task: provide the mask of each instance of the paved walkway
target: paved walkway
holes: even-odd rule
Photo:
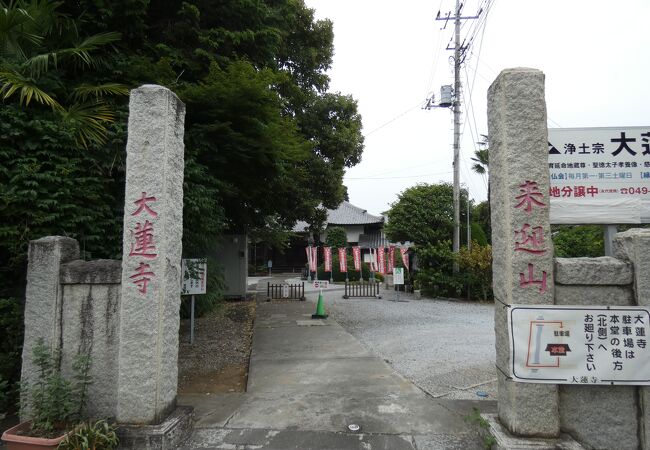
[[[434,399],[397,373],[379,357],[368,350],[354,337],[332,319],[312,320],[317,292],[307,292],[308,302],[259,303],[255,323],[247,392],[215,395],[193,394],[180,397],[178,403],[194,405],[196,417],[195,430],[191,439],[182,449],[212,448],[217,449],[340,449],[411,449],[478,449],[483,448],[474,428],[464,420],[475,405],[483,411],[494,411],[494,402]],[[361,429],[355,433],[348,430],[350,424],[357,424]],[[260,282],[260,290],[266,292],[266,282]]]

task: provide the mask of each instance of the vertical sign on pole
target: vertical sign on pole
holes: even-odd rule
[[[182,282],[181,289],[181,295],[191,295],[190,325],[190,344],[194,342],[195,308],[195,295],[201,295],[206,293],[207,287],[206,279],[207,275],[207,259],[203,258],[199,259],[182,259],[181,270],[181,278]]]
[[[325,272],[329,272],[330,274],[330,282],[333,282],[332,263],[332,256],[331,247],[323,247],[324,259],[324,268]]]
[[[348,278],[347,263],[347,253],[346,248],[340,248],[338,249],[339,259],[339,269],[341,273],[345,273],[346,277],[346,282],[350,279]]]
[[[360,247],[356,246],[355,245],[352,249],[353,255],[354,267],[356,271],[359,271],[360,277],[360,281],[362,281],[363,280],[361,264],[361,254]]]

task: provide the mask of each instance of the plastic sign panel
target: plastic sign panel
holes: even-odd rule
[[[206,293],[207,261],[204,257],[201,259],[182,259],[182,265],[181,269],[182,277],[181,295],[198,295]]]
[[[393,276],[394,284],[399,285],[403,285],[404,283],[404,268],[399,267],[395,267],[393,270]]]
[[[550,174],[550,219],[552,224],[589,224],[650,223],[650,127],[570,128],[548,129],[548,162]]]
[[[321,289],[325,289],[329,288],[329,281],[323,280],[314,280],[313,285],[314,288]]]
[[[606,306],[511,305],[508,314],[508,327],[511,346],[511,364],[510,371],[514,381],[538,383],[589,385],[650,385],[650,351],[647,347],[647,341],[650,330],[650,312],[648,308],[633,306],[628,307]]]

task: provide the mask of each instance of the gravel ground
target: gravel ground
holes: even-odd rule
[[[178,388],[180,393],[216,393],[241,392],[245,391],[252,336],[252,325],[255,312],[255,300],[247,301],[225,302],[205,316],[195,320],[195,340],[193,345],[189,344],[189,320],[182,320],[180,329],[179,362],[179,384]]]
[[[415,300],[411,294],[400,294],[407,302],[394,302],[386,299],[395,299],[395,292],[384,291],[381,299],[342,299],[340,292],[331,292],[325,297],[326,307],[333,318],[364,343],[370,349],[382,357],[398,371],[432,396],[456,399],[480,399],[476,391],[485,391],[488,395],[487,399],[493,400],[497,398],[495,361],[494,314],[494,305],[460,301],[433,299]]]

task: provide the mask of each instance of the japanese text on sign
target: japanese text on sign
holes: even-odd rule
[[[130,262],[132,259],[137,266],[134,266],[132,273],[129,277],[131,281],[137,288],[140,294],[147,294],[149,282],[156,276],[149,263],[157,257],[157,253],[155,241],[155,232],[154,225],[159,214],[152,208],[152,204],[156,202],[156,197],[148,195],[146,192],[142,192],[141,197],[133,202],[137,206],[130,216],[136,216],[144,222],[136,222],[134,229],[130,230],[131,237],[130,250],[128,255]]]
[[[206,293],[207,261],[204,257],[203,259],[182,259],[182,278],[181,295],[200,295]]]
[[[650,223],[650,126],[648,127],[576,128],[548,129],[549,151],[548,160],[550,176],[551,223]]]
[[[508,313],[508,328],[512,344],[511,368],[514,381],[561,384],[613,384],[650,385],[650,354],[647,346],[650,318],[650,311],[644,307],[558,306],[542,306],[512,305]]]

